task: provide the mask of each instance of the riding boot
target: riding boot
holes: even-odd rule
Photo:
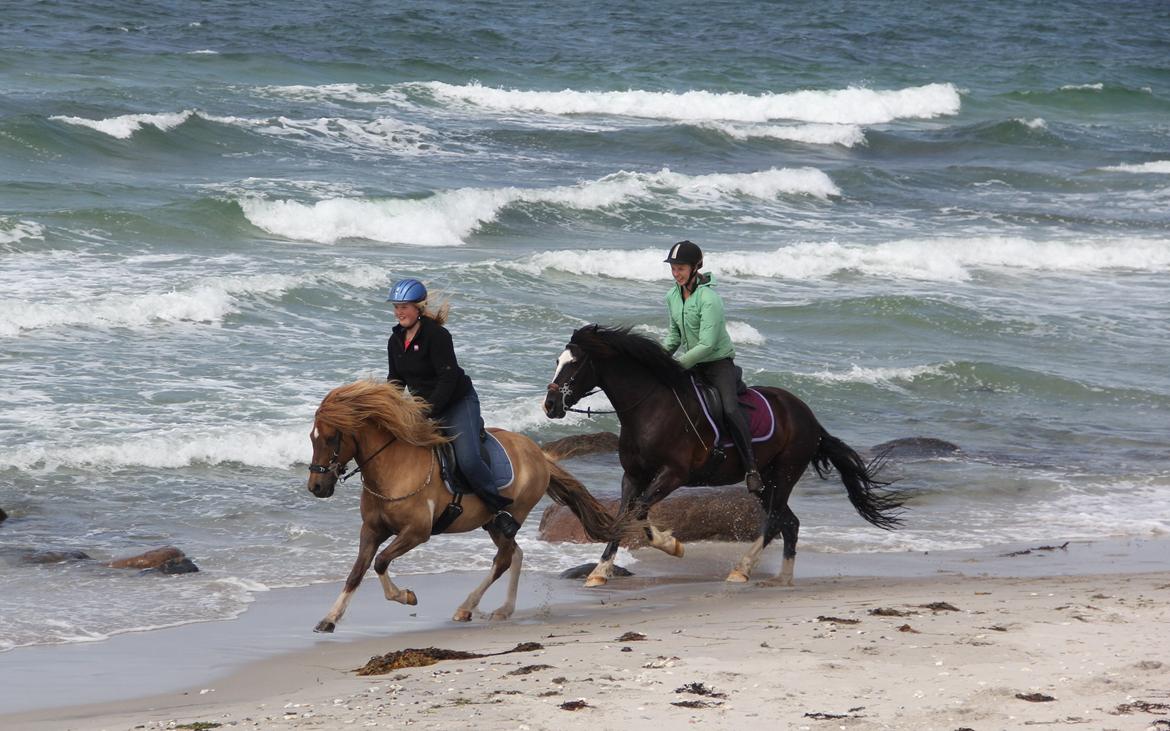
[[[737,414],[738,418],[730,416],[725,420],[729,423],[732,439],[739,452],[745,468],[745,484],[750,493],[759,493],[763,491],[764,487],[761,476],[758,470],[753,449],[751,444],[750,433],[746,427],[746,421],[741,414]]]
[[[520,525],[509,512],[501,510],[497,512],[492,521],[492,525],[502,534],[509,539],[513,538],[520,529]]]

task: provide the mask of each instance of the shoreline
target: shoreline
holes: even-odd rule
[[[671,658],[694,644],[668,635],[679,627],[707,628],[737,641],[727,622],[749,632],[755,623],[801,627],[868,601],[872,604],[950,601],[960,612],[991,613],[993,605],[970,611],[971,602],[994,604],[994,594],[1009,593],[1025,614],[1057,612],[1039,605],[1063,592],[1123,596],[1136,585],[1161,597],[1159,606],[1170,606],[1170,561],[1164,540],[1130,540],[1070,544],[1068,548],[1013,556],[1004,554],[1033,547],[927,554],[800,554],[795,587],[775,588],[759,584],[729,585],[720,580],[731,559],[745,547],[738,544],[693,544],[682,562],[652,551],[639,551],[633,577],[617,580],[603,589],[584,590],[579,582],[533,572],[523,575],[518,610],[511,621],[491,624],[479,618],[468,625],[450,623],[448,616],[479,576],[471,573],[403,577],[420,594],[417,608],[386,603],[374,580],[363,584],[336,635],[313,635],[311,628],[341,587],[329,584],[267,592],[240,618],[117,636],[101,643],[18,648],[0,656],[0,687],[6,697],[0,726],[18,728],[127,728],[182,719],[247,725],[243,718],[264,719],[258,726],[319,727],[324,705],[342,715],[368,713],[368,708],[345,710],[355,702],[332,707],[333,698],[357,698],[374,686],[386,689],[388,676],[361,678],[351,672],[373,656],[408,647],[434,647],[493,653],[523,642],[543,642],[546,651],[440,663],[445,676],[461,666],[481,672],[534,662],[562,666],[546,658],[582,641],[609,646],[628,628],[658,637],[659,653]],[[1157,662],[1166,656],[1170,626],[1158,630],[1142,624],[1142,645],[1152,652],[1133,662]],[[393,695],[426,693],[434,667],[400,671],[417,688],[394,690]],[[314,709],[309,717],[284,718],[286,703]],[[778,555],[756,572],[761,579],[773,572]],[[485,598],[484,608],[491,609],[501,596],[494,591]],[[1028,589],[1030,585],[1048,586],[1050,598]],[[549,636],[580,637],[569,642],[550,643]],[[788,642],[781,632],[768,643],[778,647]],[[1122,602],[1138,603],[1139,596],[1124,596]],[[445,715],[437,710],[416,721]],[[714,663],[735,662],[717,654]],[[731,700],[717,704],[725,715]],[[585,655],[569,662],[588,663]]]

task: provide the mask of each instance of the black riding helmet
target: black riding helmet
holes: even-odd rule
[[[687,264],[692,266],[697,270],[701,268],[703,263],[703,255],[702,251],[698,245],[688,240],[683,240],[673,245],[664,261],[671,264]]]

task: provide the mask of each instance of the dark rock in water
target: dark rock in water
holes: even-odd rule
[[[909,457],[920,458],[951,456],[961,451],[959,446],[941,439],[926,437],[912,437],[896,439],[873,446],[869,452],[876,455],[884,453],[890,457],[905,458]]]
[[[181,558],[174,558],[166,560],[157,567],[143,570],[140,574],[150,574],[155,573],[168,574],[182,574],[199,572],[199,569],[189,558],[183,557]]]
[[[763,515],[759,501],[739,485],[718,488],[691,488],[673,494],[651,508],[649,515],[654,525],[661,529],[670,529],[678,540],[685,542],[702,540],[732,542],[755,541]],[[567,507],[553,504],[544,511],[539,528],[540,538],[550,542],[593,543],[586,535],[580,523]],[[618,499],[600,500],[608,512],[615,515],[618,510]]]
[[[587,454],[617,452],[618,448],[618,436],[611,432],[602,431],[589,434],[568,436],[548,443],[542,446],[543,450],[557,459],[563,459]]]
[[[22,556],[22,562],[33,564],[45,564],[60,563],[70,561],[74,561],[89,560],[91,557],[83,551],[77,550],[65,550],[61,551],[38,551],[29,553]]]
[[[6,520],[8,516],[6,512],[2,509],[0,509],[0,522],[2,522]]]
[[[587,563],[565,570],[558,577],[565,579],[579,579],[586,578],[594,569],[598,564],[594,562],[592,563]],[[615,564],[613,567],[613,575],[623,577],[635,575],[627,569]]]
[[[113,568],[160,569],[164,563],[174,560],[182,560],[186,558],[184,553],[173,545],[154,549],[138,555],[112,561],[107,565]]]

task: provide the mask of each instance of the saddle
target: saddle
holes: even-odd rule
[[[435,448],[442,480],[452,496],[452,500],[432,525],[431,535],[436,535],[446,530],[463,512],[461,501],[465,494],[475,494],[494,514],[511,502],[500,495],[499,491],[511,485],[515,472],[509,455],[496,437],[485,430],[480,431],[480,456],[491,469],[493,477],[492,487],[495,491],[474,488],[459,467],[451,444],[447,443]]]
[[[775,418],[770,404],[757,390],[748,388],[739,377],[737,381],[737,390],[738,402],[735,407],[742,409],[748,424],[752,443],[766,441],[772,437],[775,426]],[[701,379],[692,375],[692,382],[705,416],[715,432],[714,444],[718,447],[733,446],[726,423],[726,407],[715,388]]]

